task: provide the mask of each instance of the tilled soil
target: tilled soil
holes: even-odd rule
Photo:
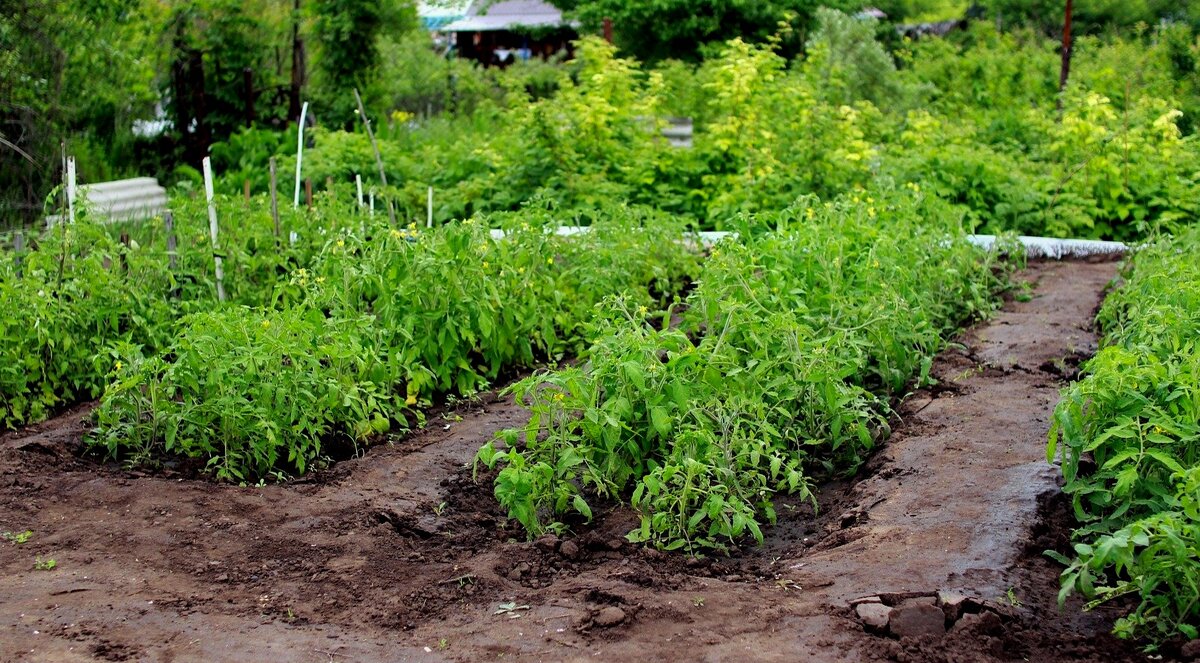
[[[625,509],[611,509],[569,536],[529,542],[496,506],[486,477],[472,481],[472,455],[494,432],[522,422],[524,410],[494,395],[433,419],[424,430],[298,483],[243,489],[160,473],[139,475],[77,456],[89,408],[81,407],[41,426],[0,437],[0,530],[34,532],[26,544],[0,543],[0,661],[123,661],[688,660],[1105,661],[1141,659],[1133,648],[1106,635],[1112,614],[1056,608],[1057,570],[1040,552],[1066,544],[1070,518],[1057,497],[1056,472],[1044,459],[1046,430],[1063,379],[1096,347],[1090,320],[1116,263],[1034,263],[1024,274],[1035,284],[1030,302],[1012,301],[991,320],[970,330],[933,365],[938,387],[914,393],[899,408],[893,436],[857,479],[824,486],[819,514],[791,500],[779,500],[780,524],[767,530],[767,542],[723,557],[693,560],[627,544],[623,537],[637,519]],[[55,559],[55,570],[34,570],[35,559]]]

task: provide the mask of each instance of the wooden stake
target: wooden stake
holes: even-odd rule
[[[169,210],[164,213],[164,221],[166,233],[168,263],[170,271],[174,274],[177,269],[177,240],[174,229],[173,213]]]
[[[24,247],[24,236],[23,231],[17,230],[14,238],[15,260],[15,270],[17,278],[21,278],[23,274],[22,270],[22,266]]]
[[[382,185],[386,188],[388,185],[386,175],[382,159],[371,125],[370,121],[366,115],[364,106],[358,89],[354,87],[353,92],[358,108],[359,114],[363,122],[367,132],[369,140],[373,149]],[[392,226],[396,226],[396,220],[394,207],[390,198],[387,201],[389,220]]]
[[[305,185],[305,195],[307,208],[311,211],[313,204],[313,196],[312,183],[311,179],[306,178],[304,183]]]
[[[248,179],[244,181],[244,199],[248,206],[251,198],[251,184]]]
[[[215,275],[218,300],[224,302],[226,298],[223,282],[224,275],[223,268],[223,259],[219,252],[218,235],[218,223],[214,195],[213,178],[210,158],[205,156],[202,162],[205,182],[205,191],[207,199],[211,241],[215,267]]]
[[[129,269],[128,258],[128,251],[131,247],[129,232],[122,232],[120,235],[120,241],[124,248],[119,258],[121,264],[122,272],[127,273]]]
[[[271,157],[269,163],[270,185],[270,199],[271,211],[274,227],[274,234],[277,239],[281,236],[281,228],[278,209],[277,190],[277,167],[275,158]]]
[[[67,191],[68,213],[68,220],[72,225],[75,221],[75,216],[74,205],[76,198],[76,169],[74,157],[67,158]]]

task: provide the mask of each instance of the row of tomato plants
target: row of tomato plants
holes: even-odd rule
[[[363,217],[325,235],[325,243],[306,267],[294,268],[273,290],[270,306],[235,305],[185,316],[159,352],[148,353],[129,343],[118,348],[114,373],[95,414],[98,425],[89,442],[111,456],[136,461],[181,457],[203,461],[218,478],[242,481],[273,475],[304,472],[329,453],[331,444],[358,446],[403,425],[437,394],[470,395],[505,373],[582,350],[594,308],[604,295],[620,293],[649,308],[664,306],[695,272],[696,253],[681,241],[678,225],[659,214],[615,205],[596,214],[590,233],[565,239],[551,230],[558,225],[550,211],[531,209],[488,219],[507,230],[504,240],[493,239],[486,223],[468,221],[426,230],[389,228],[384,217]]]
[[[761,540],[761,525],[775,520],[771,497],[780,492],[810,497],[813,478],[852,473],[885,431],[889,403],[914,378],[926,381],[932,357],[963,320],[992,310],[996,292],[1006,284],[1006,265],[966,244],[960,214],[943,202],[908,191],[877,191],[826,203],[804,198],[780,213],[753,221],[776,229],[764,235],[716,244],[682,310],[656,314],[623,299],[611,300],[587,362],[530,376],[510,388],[532,413],[528,425],[502,432],[477,454],[480,465],[499,469],[494,492],[504,507],[533,534],[566,529],[565,521],[591,518],[594,504],[629,503],[642,517],[629,539],[672,549],[720,549],[748,535]]]
[[[1060,600],[1077,591],[1096,604],[1131,595],[1136,607],[1116,624],[1116,633],[1126,637],[1147,637],[1152,646],[1174,637],[1197,638],[1200,633],[1200,262],[1200,230],[1192,229],[1174,238],[1156,240],[1139,249],[1125,265],[1120,286],[1107,297],[1097,318],[1104,335],[1102,350],[1082,368],[1084,377],[1064,390],[1049,436],[1048,459],[1059,459],[1078,524],[1072,558],[1054,554],[1064,565]]]
[[[19,252],[5,252],[0,264],[0,429],[41,421],[61,407],[100,395],[113,365],[112,348],[119,342],[139,347],[154,354],[169,341],[176,320],[190,312],[214,307],[213,250],[203,201],[181,196],[174,200],[175,267],[171,268],[164,219],[122,224],[100,224],[81,209],[76,223],[56,226],[28,240],[29,247]],[[320,205],[312,210],[285,210],[281,217],[294,238],[277,238],[265,199],[248,202],[220,199],[222,222],[219,247],[226,264],[225,286],[232,302],[259,306],[272,301],[277,275],[310,261],[324,242],[324,235],[342,215],[334,204]]]

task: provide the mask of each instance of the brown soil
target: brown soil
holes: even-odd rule
[[[939,387],[915,393],[900,406],[894,434],[857,480],[830,484],[821,492],[821,515],[783,499],[765,544],[718,559],[691,560],[627,544],[622,537],[637,520],[625,509],[612,510],[568,537],[531,542],[499,512],[486,481],[472,483],[469,465],[475,450],[496,431],[522,421],[524,410],[494,395],[432,420],[425,430],[299,483],[244,489],[172,476],[136,474],[78,458],[88,407],[78,408],[44,425],[0,437],[0,530],[34,532],[25,545],[0,543],[0,661],[143,660],[147,661],[650,660],[934,660],[1136,660],[1136,651],[1106,635],[1112,614],[1056,609],[1056,569],[1040,555],[1042,548],[1064,545],[1069,516],[1057,501],[1056,471],[1044,460],[1045,431],[1064,374],[1096,346],[1090,318],[1116,268],[1114,263],[1039,263],[1025,273],[1036,285],[1031,302],[1011,302],[994,319],[962,335],[963,349],[947,350],[934,365]],[[926,636],[900,637],[866,630],[851,604],[866,596],[904,611],[950,589],[967,598]],[[34,570],[34,558],[54,558],[57,569]]]

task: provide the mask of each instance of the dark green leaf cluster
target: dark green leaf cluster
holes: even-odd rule
[[[889,400],[912,379],[926,380],[932,356],[960,321],[991,309],[998,281],[992,260],[963,242],[955,213],[944,204],[908,191],[880,190],[823,204],[808,198],[768,218],[773,231],[758,237],[724,241],[713,247],[679,321],[617,298],[584,364],[532,376],[511,388],[533,413],[527,426],[503,432],[479,452],[478,462],[501,469],[494,484],[498,500],[533,534],[566,528],[563,518],[590,518],[596,501],[629,503],[642,517],[629,539],[672,549],[722,548],[747,536],[762,540],[761,524],[775,521],[772,495],[784,493],[810,497],[811,477],[852,473],[885,431]]]
[[[1200,331],[1200,267],[1194,258],[1200,247],[1200,233],[1192,230],[1171,240],[1160,239],[1137,251],[1124,272],[1124,283],[1106,301],[1097,319],[1105,333],[1105,348],[1084,366],[1086,377],[1065,390],[1051,429],[1048,458],[1059,457],[1080,526],[1076,532],[1075,559],[1063,561],[1062,598],[1077,590],[1098,604],[1128,594],[1137,595],[1137,609],[1117,623],[1118,635],[1150,637],[1153,643],[1174,637],[1196,638],[1200,627]]]

